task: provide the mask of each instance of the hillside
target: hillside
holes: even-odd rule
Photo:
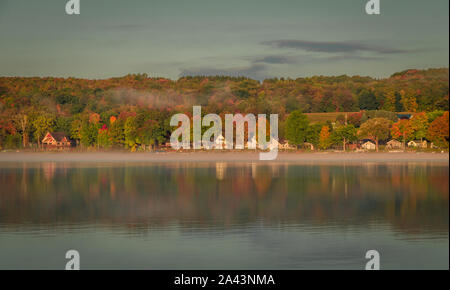
[[[449,106],[448,68],[423,70],[409,70],[397,73],[386,79],[377,79],[359,76],[318,76],[294,79],[267,79],[262,82],[243,77],[183,77],[175,81],[162,78],[149,78],[144,74],[99,80],[68,78],[48,78],[0,77],[0,143],[18,144],[19,134],[37,143],[46,129],[64,132],[74,139],[85,144],[93,144],[101,138],[101,133],[105,131],[105,143],[123,143],[124,129],[130,134],[144,135],[152,142],[164,142],[170,129],[168,121],[176,111],[191,114],[193,105],[201,105],[203,114],[210,113],[222,114],[229,113],[279,114],[281,125],[291,111],[300,110],[307,114],[312,123],[322,123],[342,118],[342,112],[352,112],[381,110],[395,112],[418,112],[447,111]],[[112,124],[119,119],[120,126]],[[111,131],[117,126],[117,133]],[[25,145],[29,140],[22,140]],[[111,137],[113,133],[118,136]]]

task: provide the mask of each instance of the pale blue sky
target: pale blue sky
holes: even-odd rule
[[[244,75],[260,79],[267,77],[299,77],[317,75],[355,74],[385,77],[395,72],[410,68],[448,67],[449,57],[449,0],[381,0],[381,16],[366,16],[364,8],[366,0],[221,0],[81,0],[81,16],[70,16],[65,14],[65,0],[0,0],[0,76],[50,76],[96,78],[120,76],[130,73],[146,73],[150,76],[159,76],[175,79],[184,74],[221,74]]]

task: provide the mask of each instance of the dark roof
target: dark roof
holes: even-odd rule
[[[54,133],[50,133],[57,142],[63,141],[61,140],[65,137],[66,137],[68,141],[69,140],[68,136],[63,132],[52,132]]]
[[[411,119],[412,115],[413,114],[397,114],[397,117],[400,119]]]

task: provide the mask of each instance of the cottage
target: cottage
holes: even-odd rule
[[[403,144],[399,141],[394,139],[387,142],[386,147],[388,149],[401,149],[403,148]]]
[[[247,142],[247,148],[250,149],[256,149],[257,145],[257,141],[255,136],[253,136],[250,141]]]
[[[225,139],[222,135],[220,135],[215,139],[214,144],[215,142],[215,148],[223,149],[223,145],[225,145],[226,144]]]
[[[419,146],[415,141],[409,141],[407,144],[408,147],[414,147],[415,148]]]
[[[269,141],[268,147],[271,151],[279,148],[280,144],[278,140],[273,138],[271,138],[270,143]]]
[[[370,141],[366,141],[368,142],[363,143],[361,147],[363,148],[361,149],[370,150],[374,150],[376,149],[376,145],[372,142]]]
[[[61,132],[54,132],[52,133],[48,132],[45,136],[42,141],[42,144],[44,148],[70,148],[72,144],[71,140],[69,139],[65,133]]]
[[[295,150],[296,148],[295,146],[291,146],[288,141],[283,142],[285,143],[279,143],[278,149],[279,148],[281,150]]]
[[[408,147],[415,148],[427,148],[427,141],[423,140],[423,141],[412,140],[407,143]]]
[[[304,147],[310,149],[308,150],[314,151],[315,149],[313,144],[308,142],[307,142],[303,143],[303,145]]]

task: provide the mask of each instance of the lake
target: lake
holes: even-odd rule
[[[81,269],[364,269],[366,263],[365,252],[374,249],[380,252],[381,269],[449,269],[449,163],[417,162],[374,162],[318,164],[239,162],[94,163],[84,162],[0,162],[0,269],[65,269],[65,252],[75,248],[81,255]]]

